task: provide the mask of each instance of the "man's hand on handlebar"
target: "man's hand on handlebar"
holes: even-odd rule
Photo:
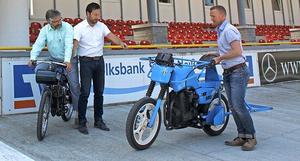
[[[219,64],[220,63],[222,59],[221,60],[221,56],[220,56],[213,58],[215,64]]]
[[[31,67],[35,67],[36,65],[36,60],[31,60],[28,62],[28,66]]]
[[[67,62],[64,62],[65,65],[66,63],[66,70],[70,72],[72,67],[71,63]]]

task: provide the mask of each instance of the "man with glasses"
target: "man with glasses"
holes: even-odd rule
[[[30,61],[28,62],[28,66],[31,67],[33,66],[33,62],[36,60],[43,48],[47,45],[49,53],[50,54],[48,58],[49,60],[54,61],[61,62],[66,64],[68,83],[69,81],[72,97],[72,102],[74,110],[78,111],[78,101],[80,93],[79,79],[78,74],[78,59],[77,55],[72,54],[73,44],[73,39],[74,35],[73,28],[70,24],[62,21],[61,13],[56,10],[51,9],[46,12],[46,19],[48,24],[44,26],[41,30],[37,39],[32,48],[30,55]],[[36,67],[35,71],[42,69],[48,69],[49,65],[50,64],[42,63]],[[75,123],[76,125],[79,119],[75,118]],[[41,85],[42,91],[46,85]],[[79,115],[77,114],[74,116],[76,117]]]

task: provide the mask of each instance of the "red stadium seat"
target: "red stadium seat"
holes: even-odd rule
[[[190,40],[185,40],[184,39],[183,44],[187,45],[192,44],[192,41]]]
[[[259,42],[260,43],[265,43],[266,41],[264,39],[260,39]]]
[[[73,19],[69,18],[64,18],[63,21],[68,23],[72,25],[73,27],[74,23]]]
[[[34,34],[30,34],[29,40],[30,38],[30,43],[33,44],[36,40],[38,36]]]
[[[202,44],[202,41],[200,40],[196,40],[195,39],[194,44]]]
[[[75,18],[73,21],[74,25],[76,25],[82,21],[84,20],[80,18]]]
[[[40,29],[42,27],[40,23],[38,22],[31,22],[30,28],[31,27],[36,29]]]
[[[180,45],[181,43],[181,41],[179,40],[172,40],[171,43],[173,45]]]
[[[141,40],[140,43],[140,45],[151,45],[151,42],[147,40]]]

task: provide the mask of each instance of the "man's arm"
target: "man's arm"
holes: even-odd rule
[[[72,66],[70,62],[71,62],[72,53],[73,45],[73,38],[74,36],[73,27],[69,26],[67,26],[66,31],[65,39],[64,44],[65,42],[64,58],[64,63],[68,66],[65,68],[69,71],[71,70]]]
[[[46,28],[42,28],[36,41],[32,47],[32,49],[30,53],[30,62],[29,60],[28,65],[30,68],[33,64],[32,63],[32,61],[35,61],[39,55],[42,50],[45,46],[47,38],[46,32]]]
[[[123,48],[127,48],[127,44],[125,43],[118,37],[112,33],[110,32],[106,37],[112,41],[113,43],[118,44]]]
[[[241,46],[240,41],[236,40],[232,42],[231,43],[231,49],[228,53],[221,56],[219,56],[214,59],[216,64],[220,63],[223,60],[234,58],[238,56],[242,55],[242,50]]]
[[[73,39],[73,55],[77,55],[78,45],[79,42],[77,41],[79,40]]]
[[[64,55],[65,53],[64,57],[65,55],[64,59],[64,62],[66,62],[70,63],[72,55],[73,43],[74,34],[73,29],[71,26],[67,26],[65,38],[64,44],[65,42],[65,48],[64,52],[65,50]]]

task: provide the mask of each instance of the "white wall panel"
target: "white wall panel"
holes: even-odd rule
[[[176,21],[179,22],[189,22],[189,10],[188,1],[186,0],[173,0],[176,1]]]
[[[172,3],[168,4],[163,3],[159,3],[159,10],[160,22],[166,21],[169,22],[174,21],[174,16],[173,5]]]
[[[123,0],[123,19],[126,20],[139,20],[140,18],[139,1],[141,0]]]
[[[77,0],[56,0],[56,9],[61,12],[63,18],[67,18],[66,17],[70,18],[74,18],[78,17],[78,11]]]

